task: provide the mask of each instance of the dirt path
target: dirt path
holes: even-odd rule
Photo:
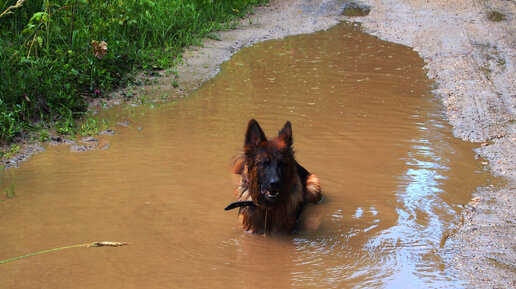
[[[504,176],[508,181],[502,188],[490,187],[480,189],[464,214],[464,224],[445,242],[444,251],[450,262],[450,272],[457,270],[460,277],[470,283],[471,288],[516,288],[516,204],[514,196],[516,189],[516,74],[515,66],[516,54],[516,1],[393,1],[360,1],[372,7],[369,16],[357,19],[361,22],[366,31],[383,39],[411,46],[426,60],[429,77],[437,82],[436,96],[441,99],[455,135],[463,139],[480,143],[476,153],[488,160],[494,174]]]
[[[471,1],[461,0],[452,1],[438,0],[367,0],[354,2],[339,0],[274,0],[269,4],[255,9],[255,13],[242,21],[239,29],[218,34],[219,40],[207,40],[203,47],[184,53],[184,64],[178,70],[179,80],[168,77],[159,78],[158,86],[171,91],[176,81],[179,85],[176,97],[189,92],[217,73],[220,65],[239,49],[263,40],[280,38],[290,35],[308,33],[328,28],[343,20],[362,22],[364,30],[382,39],[414,47],[427,62],[428,76],[438,84],[435,93],[442,101],[447,115],[457,137],[479,143],[478,154],[488,160],[491,168],[495,174],[504,176],[508,183],[503,187],[486,187],[478,191],[475,199],[464,212],[464,224],[444,244],[443,252],[450,260],[450,274],[457,274],[474,288],[516,288],[516,202],[513,196],[516,190],[516,70],[516,2],[512,0]],[[352,4],[364,5],[371,9],[369,15],[362,17],[342,17],[343,10]]]

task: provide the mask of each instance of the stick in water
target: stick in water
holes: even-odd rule
[[[81,244],[73,245],[57,248],[47,250],[29,254],[22,256],[17,257],[1,261],[0,260],[0,264],[6,263],[12,261],[28,257],[36,255],[65,249],[79,247],[104,247],[108,246],[113,247],[117,247],[121,246],[128,245],[128,243],[122,242],[92,242],[94,243]]]

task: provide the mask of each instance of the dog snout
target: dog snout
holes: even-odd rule
[[[275,176],[276,177],[271,177],[270,181],[269,182],[270,188],[274,190],[279,190],[281,183],[279,177]]]

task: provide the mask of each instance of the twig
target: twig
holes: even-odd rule
[[[6,263],[9,262],[28,257],[40,254],[66,249],[78,247],[89,247],[87,248],[96,247],[104,247],[108,246],[113,247],[117,247],[121,246],[128,245],[128,243],[122,242],[92,242],[94,243],[80,244],[73,245],[57,248],[51,249],[34,253],[29,254],[22,256],[17,257],[1,261],[0,260],[0,264]]]
[[[15,5],[9,7],[4,11],[0,14],[0,18],[7,14],[9,14],[14,13],[10,11],[10,10],[18,8],[22,6],[22,4],[26,1],[24,0],[18,0]]]

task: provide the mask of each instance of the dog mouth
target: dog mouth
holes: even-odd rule
[[[261,192],[265,197],[267,200],[272,201],[276,201],[279,196],[279,191],[275,191],[262,189]]]

